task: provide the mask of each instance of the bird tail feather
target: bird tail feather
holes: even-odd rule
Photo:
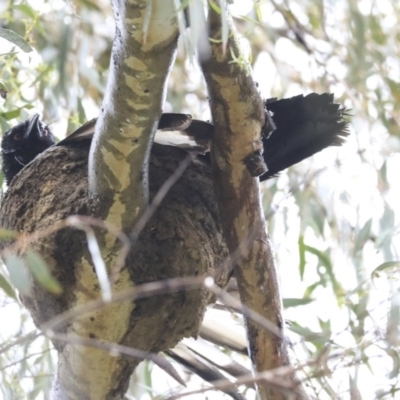
[[[345,118],[348,114],[348,110],[339,104],[334,103],[333,94],[326,93],[320,94],[312,93],[306,96],[301,95],[286,99],[279,100],[273,99],[266,100],[265,104],[266,112],[272,113],[272,120],[277,128],[271,132],[264,132],[263,138],[264,152],[264,157],[269,171],[262,176],[261,180],[271,178],[281,171],[330,146],[341,146],[349,134],[348,123]]]

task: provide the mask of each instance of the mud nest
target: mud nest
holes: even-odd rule
[[[141,234],[139,240],[131,249],[124,268],[113,289],[117,290],[143,283],[171,278],[211,274],[222,287],[226,282],[228,271],[221,268],[228,254],[221,230],[209,164],[196,158],[167,195]],[[0,222],[2,227],[29,234],[54,226],[58,222],[72,215],[90,216],[91,205],[88,199],[87,178],[89,143],[82,143],[66,146],[54,146],[43,153],[21,171],[13,180],[2,201],[0,213]],[[106,309],[84,316],[63,328],[63,332],[72,332],[90,337],[110,339],[134,348],[156,352],[172,347],[183,337],[196,335],[206,307],[210,300],[210,295],[204,288],[170,294],[163,294],[118,305],[104,317]],[[31,296],[21,296],[23,303],[29,310],[38,327],[55,316],[100,295],[100,290],[87,247],[86,236],[82,231],[69,227],[39,238],[30,246],[44,258],[51,272],[63,286],[63,293],[59,296],[53,295],[34,281]],[[151,198],[155,195],[160,187],[188,154],[180,149],[154,144],[149,169]],[[124,360],[122,370],[131,370],[136,362]],[[118,328],[121,318],[125,318],[125,329]],[[64,344],[54,343],[61,352]],[[121,307],[130,311],[124,315]]]

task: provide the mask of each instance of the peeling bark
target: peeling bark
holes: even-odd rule
[[[166,83],[176,50],[178,31],[173,0],[114,0],[113,4],[116,28],[106,92],[96,126],[95,134],[91,148],[89,162],[89,190],[94,206],[92,212],[101,218],[126,231],[130,229],[148,204],[148,159],[153,139],[161,112],[166,90]]]
[[[264,120],[262,101],[251,76],[249,65],[240,65],[232,59],[231,53],[241,60],[241,52],[232,22],[228,17],[230,34],[225,54],[221,45],[221,17],[210,5],[209,10],[209,18],[212,55],[209,60],[203,60],[202,65],[208,88],[215,132],[212,150],[214,181],[224,233],[231,256],[236,263],[235,269],[241,301],[245,306],[271,321],[279,328],[282,334],[278,336],[264,329],[249,318],[245,318],[251,358],[256,371],[261,372],[290,364],[287,345],[284,339],[284,325],[277,273],[271,246],[264,219],[258,180],[251,177],[244,162],[248,156],[261,149],[260,135]],[[261,383],[259,387],[260,399],[285,399],[285,394]],[[300,387],[295,396],[299,399],[308,398]]]

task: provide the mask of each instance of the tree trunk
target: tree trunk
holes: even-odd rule
[[[251,175],[246,160],[253,156],[257,158],[262,151],[261,135],[264,122],[264,114],[263,103],[251,75],[250,67],[247,62],[238,63],[245,59],[241,51],[229,11],[225,10],[229,32],[229,36],[225,53],[221,44],[222,36],[221,16],[212,5],[213,1],[209,1],[209,23],[212,53],[211,57],[202,61],[202,67],[206,79],[215,130],[212,153],[214,180],[223,229],[232,260],[236,263],[234,271],[237,281],[242,304],[270,322],[272,329],[268,330],[255,321],[244,311],[250,356],[255,371],[260,373],[277,368],[290,365],[287,342],[285,339],[282,303],[277,272],[270,240],[266,230],[266,225],[260,195],[259,180]],[[282,400],[286,398],[286,394],[269,383],[260,381],[258,385],[259,398],[263,400]],[[308,399],[306,394],[293,373],[289,378],[295,393],[294,398],[300,400]],[[222,8],[227,6],[224,1],[217,2]]]

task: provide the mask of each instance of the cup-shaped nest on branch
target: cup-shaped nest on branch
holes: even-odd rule
[[[229,272],[221,268],[228,255],[221,229],[209,165],[198,159],[194,159],[163,200],[130,250],[124,266],[113,284],[114,293],[140,284],[172,278],[213,275],[218,284],[224,285]],[[89,143],[81,143],[64,146],[54,146],[40,155],[14,178],[3,199],[0,212],[1,227],[32,235],[54,226],[71,215],[89,216],[93,205],[88,197],[88,163]],[[146,351],[157,352],[172,347],[183,337],[196,335],[206,307],[211,298],[210,292],[200,289],[163,294],[108,305],[96,311],[79,316],[62,327],[62,332],[114,342]],[[29,310],[38,328],[61,313],[100,297],[101,291],[88,246],[85,232],[74,227],[65,227],[50,234],[40,235],[27,247],[38,252],[46,262],[52,274],[62,284],[62,294],[57,296],[50,293],[34,280],[30,296],[21,295],[23,303]],[[149,166],[150,195],[152,199],[161,186],[174,172],[187,154],[183,150],[166,146],[154,145]],[[96,234],[104,260],[114,259],[119,249],[111,233],[96,227]],[[62,351],[65,344],[55,342],[56,347]],[[23,254],[28,248],[18,250]]]

